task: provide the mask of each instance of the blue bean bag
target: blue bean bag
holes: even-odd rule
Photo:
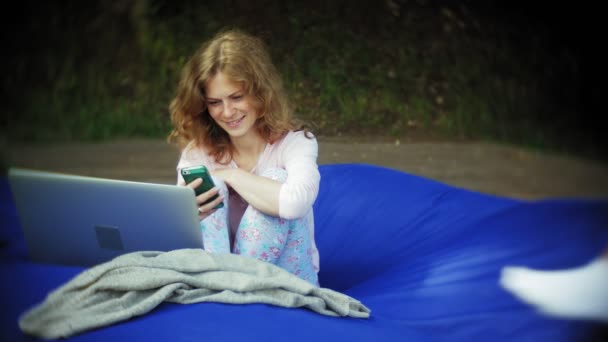
[[[290,309],[260,304],[242,305],[206,303],[184,305],[165,303],[141,317],[74,336],[73,340],[112,340],[291,341],[440,341],[577,341],[589,339],[600,326],[591,322],[555,319],[540,315],[532,308],[522,303],[500,287],[498,281],[501,268],[508,265],[519,265],[542,269],[558,269],[582,265],[598,255],[608,243],[608,200],[554,199],[530,202],[481,194],[394,170],[369,165],[346,164],[321,166],[321,188],[315,205],[316,237],[321,257],[320,286],[336,290],[360,300],[373,311],[369,319],[337,318],[320,315],[304,309]],[[1,180],[0,287],[0,341],[29,340],[20,331],[17,324],[19,315],[45,298],[46,294],[81,272],[83,268],[31,263],[27,258],[14,206],[6,179]]]

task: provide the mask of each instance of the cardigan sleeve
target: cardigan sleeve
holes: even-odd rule
[[[287,172],[287,178],[281,187],[279,195],[279,217],[286,219],[293,219],[303,217],[310,211],[318,193],[320,178],[317,162],[318,152],[318,144],[315,138],[308,138],[300,131],[287,135],[283,143],[281,156],[282,155],[283,163]]]

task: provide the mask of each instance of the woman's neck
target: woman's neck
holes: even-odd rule
[[[251,132],[255,134],[250,134],[236,138],[230,139],[234,147],[235,151],[234,159],[248,159],[253,158],[257,159],[264,150],[266,145],[266,141],[256,132]]]

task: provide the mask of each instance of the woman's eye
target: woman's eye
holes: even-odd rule
[[[234,100],[239,100],[244,96],[240,95],[236,95],[231,98]]]
[[[219,101],[211,101],[207,103],[209,104],[207,105],[212,106],[217,106],[219,103]]]

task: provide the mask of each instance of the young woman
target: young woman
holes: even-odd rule
[[[170,110],[174,127],[169,140],[178,142],[183,150],[177,166],[179,185],[197,188],[203,181],[198,179],[186,185],[179,172],[182,168],[199,165],[207,166],[217,186],[197,197],[205,250],[214,253],[235,253],[273,263],[318,286],[319,255],[314,240],[314,227],[312,206],[317,196],[320,178],[317,165],[318,145],[316,139],[294,118],[279,75],[263,43],[260,39],[239,31],[227,31],[219,34],[204,44],[191,58],[184,67],[175,98],[171,101]],[[202,204],[217,194],[218,198],[207,204]],[[223,208],[213,209],[221,202],[225,203]]]

